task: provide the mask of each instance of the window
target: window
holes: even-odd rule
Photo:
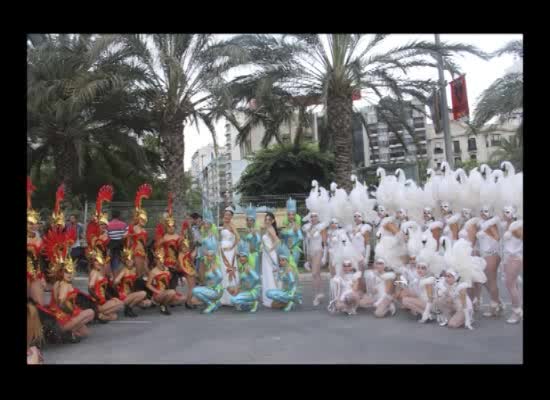
[[[475,161],[477,161],[477,157],[476,154],[470,154],[470,160]]]
[[[501,140],[501,136],[499,135],[491,135],[491,146],[497,146],[499,145]]]
[[[460,147],[460,142],[458,141],[453,141],[453,147],[454,153],[459,153],[461,152]]]
[[[437,162],[437,169],[440,169],[441,167],[441,162]]]
[[[476,139],[474,138],[469,138],[468,141],[468,151],[476,151],[477,149]]]
[[[440,147],[435,147],[434,150],[434,154],[443,154],[444,152],[444,150]]]

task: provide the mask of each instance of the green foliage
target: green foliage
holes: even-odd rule
[[[237,186],[236,190],[246,196],[252,196],[270,194],[305,193],[311,189],[311,182],[314,178],[327,188],[333,179],[335,164],[333,156],[319,151],[317,145],[303,144],[297,147],[293,145],[278,145],[259,151],[252,157]]]
[[[461,161],[456,163],[455,168],[461,168],[467,173],[469,173],[472,169],[477,168],[478,168],[482,165],[476,160],[470,160],[466,161]]]
[[[522,136],[518,135],[513,135],[509,139],[503,138],[501,139],[497,149],[491,156],[490,160],[500,165],[500,162],[505,161],[509,161],[513,164],[515,168],[519,170],[523,170],[523,141]]]

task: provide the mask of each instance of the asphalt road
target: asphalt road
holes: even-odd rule
[[[80,343],[50,346],[43,349],[46,364],[243,364],[445,364],[449,363],[470,364],[474,363],[521,364],[523,359],[523,324],[511,325],[505,323],[505,317],[497,320],[477,316],[473,331],[440,327],[436,323],[419,324],[413,316],[401,309],[395,316],[381,319],[374,317],[372,310],[359,310],[358,316],[330,315],[326,310],[326,304],[317,308],[312,306],[311,282],[303,280],[304,305],[289,313],[260,307],[256,314],[238,312],[230,307],[223,307],[211,315],[203,315],[196,311],[179,307],[171,308],[172,316],[160,315],[158,308],[144,310],[136,309],[139,318],[124,318],[104,325],[90,324],[92,334]],[[77,287],[84,289],[86,281],[75,281]],[[328,294],[328,281],[324,281],[325,291]],[[503,298],[506,303],[508,298],[503,290]]]

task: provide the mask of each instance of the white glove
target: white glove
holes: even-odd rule
[[[321,261],[321,265],[324,266],[326,264],[327,260],[327,248],[326,245],[323,249],[323,255]]]
[[[419,322],[421,323],[425,323],[428,319],[430,314],[432,304],[429,301],[426,305],[425,309],[423,313],[422,318]]]
[[[304,268],[308,271],[311,271],[310,263],[307,260],[304,264]]]

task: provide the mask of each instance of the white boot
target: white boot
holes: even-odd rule
[[[316,306],[318,306],[321,302],[321,301],[325,296],[324,294],[320,293],[316,295],[313,301],[313,305]]]
[[[485,317],[497,317],[500,315],[504,308],[501,301],[497,302],[495,302],[491,301],[490,309],[482,314]]]
[[[519,323],[522,319],[523,315],[523,312],[521,307],[517,308],[514,308],[513,307],[511,316],[508,318],[506,322],[510,324],[515,324]]]

